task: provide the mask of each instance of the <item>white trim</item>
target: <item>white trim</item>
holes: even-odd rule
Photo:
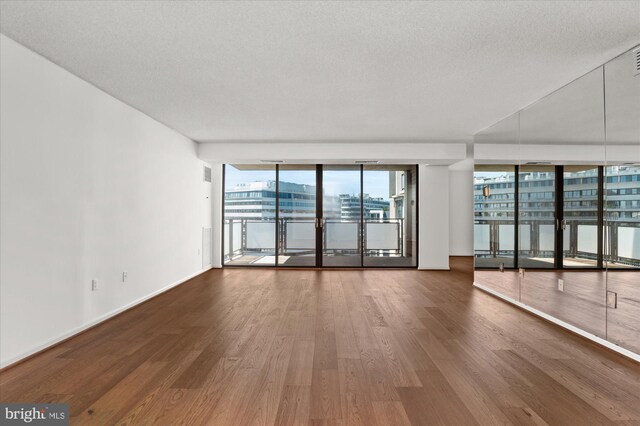
[[[631,351],[583,330],[575,326],[565,322],[539,310],[533,308],[510,297],[504,295],[488,287],[474,281],[473,286],[506,301],[553,323],[573,332],[594,342],[618,353],[635,361],[640,362],[640,354]]]
[[[55,338],[33,348],[0,364],[0,369],[7,367],[18,362],[23,359],[57,344],[58,343],[85,330],[109,319],[114,316],[124,311],[142,303],[183,283],[211,269],[211,265],[184,278],[179,280],[121,307],[111,311],[95,319],[62,334]]]

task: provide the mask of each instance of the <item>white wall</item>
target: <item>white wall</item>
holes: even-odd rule
[[[215,268],[222,268],[222,229],[221,224],[223,219],[222,210],[223,187],[222,183],[223,177],[222,168],[222,164],[212,164],[212,179],[213,187],[212,192],[213,204],[212,208],[213,230],[212,236],[213,248],[212,252],[213,258],[212,266]]]
[[[0,35],[0,94],[1,215],[0,274],[0,364],[4,366],[65,337],[202,270],[202,228],[211,216],[210,184],[203,184],[203,163],[197,157],[195,143],[126,105],[7,38]],[[98,279],[99,290],[91,292],[91,279]],[[127,283],[121,281],[122,271],[128,271]]]
[[[203,161],[222,163],[256,164],[263,160],[282,160],[292,164],[339,164],[344,163],[353,164],[357,160],[377,160],[393,164],[416,164],[421,163],[435,165],[448,165],[463,160],[467,157],[467,147],[465,143],[439,143],[380,141],[371,142],[361,141],[352,142],[342,141],[327,142],[317,141],[284,142],[268,141],[251,142],[247,141],[235,141],[229,142],[222,141],[211,143],[201,143],[198,147],[199,156]]]
[[[473,195],[473,160],[469,159],[464,161],[449,168],[449,187],[450,191],[449,206],[450,219],[449,228],[450,254],[454,256],[473,256],[474,252],[474,239],[473,230],[474,210]]]
[[[447,166],[419,165],[419,250],[418,269],[449,269],[449,225],[450,221],[449,212],[449,170]]]

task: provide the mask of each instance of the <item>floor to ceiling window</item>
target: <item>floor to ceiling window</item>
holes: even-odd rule
[[[497,166],[491,165],[485,166],[477,165],[474,175],[474,233],[475,263],[476,267],[510,268],[515,266],[515,200],[516,196],[515,173],[516,166],[511,165]]]
[[[316,165],[293,166],[281,165],[278,168],[278,220],[279,224],[278,241],[278,264],[285,266],[314,266],[316,255],[316,212],[317,208],[316,197]]]
[[[278,164],[274,165],[225,165],[224,224],[224,238],[223,263],[230,266],[359,267],[417,267],[417,165],[300,165]]]
[[[564,166],[563,177],[563,218],[561,225],[563,232],[563,245],[562,250],[563,264],[564,268],[590,268],[602,266],[602,262],[599,263],[599,242],[601,237],[598,233],[598,224],[600,219],[598,207],[601,203],[601,190],[599,186],[599,166]]]
[[[554,166],[547,166],[533,165],[520,167],[518,180],[519,188],[518,198],[519,210],[519,240],[518,249],[519,267],[536,268],[554,268],[555,264],[556,242],[556,233],[561,219],[557,216],[556,207],[556,174]]]
[[[323,205],[322,218],[323,224],[322,265],[329,267],[356,267],[361,266],[362,248],[361,240],[362,228],[361,166],[333,166],[323,166],[322,175],[322,183]]]
[[[417,179],[416,166],[365,165],[363,172],[364,237],[363,242],[364,266],[372,266],[415,267],[417,263],[417,223],[416,219],[417,209],[416,197]]]
[[[224,195],[223,254],[225,264],[244,265],[254,264],[263,265],[276,265],[276,167],[271,165],[259,166],[235,165],[226,165],[224,177]]]
[[[610,166],[605,168],[606,199],[604,212],[605,218],[604,222],[605,228],[605,260],[609,268],[627,268],[631,267],[640,268],[640,164],[630,164],[628,165]]]

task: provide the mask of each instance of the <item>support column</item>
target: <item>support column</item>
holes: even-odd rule
[[[419,269],[438,269],[449,270],[449,171],[448,166],[433,166],[419,165],[419,260],[418,265]]]

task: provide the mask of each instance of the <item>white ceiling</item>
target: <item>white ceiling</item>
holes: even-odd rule
[[[612,2],[238,2],[197,2],[1,1],[0,6],[0,31],[109,93],[197,141],[228,140],[392,140],[467,141],[475,133],[639,43],[640,39],[640,1]]]

